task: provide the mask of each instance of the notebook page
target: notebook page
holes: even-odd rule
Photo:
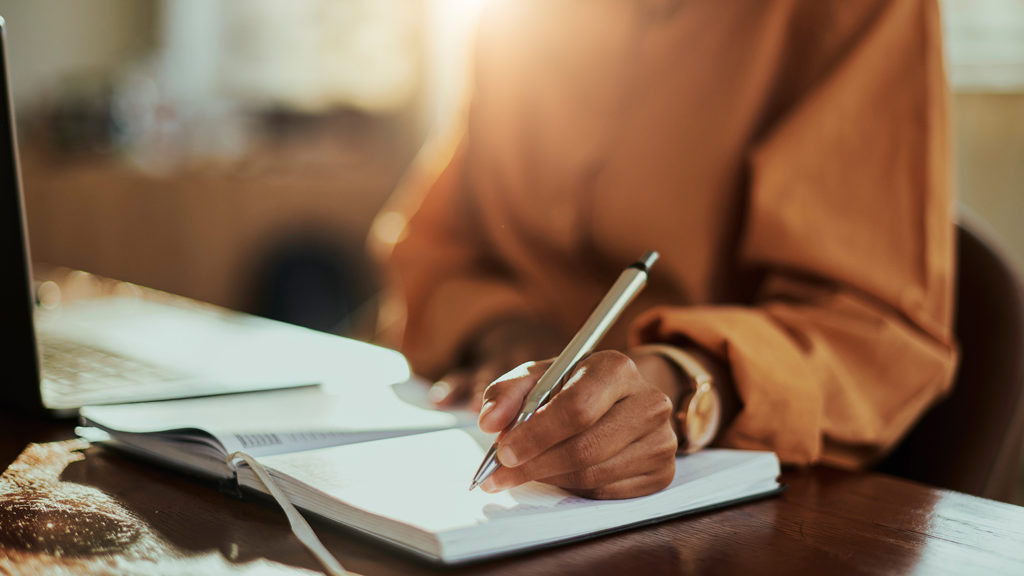
[[[348,504],[334,509],[343,511],[351,506],[369,514],[357,514],[361,527],[385,536],[402,533],[401,525],[411,526],[429,534],[440,534],[443,540],[486,540],[488,546],[502,546],[501,540],[527,542],[536,536],[542,538],[591,532],[600,526],[578,521],[584,517],[613,527],[673,511],[667,503],[678,506],[703,503],[716,496],[736,497],[725,480],[731,479],[743,487],[751,485],[750,473],[724,475],[732,468],[756,464],[748,472],[768,474],[770,482],[778,472],[776,457],[767,452],[768,466],[752,452],[711,451],[679,459],[676,479],[670,488],[649,497],[615,501],[596,501],[577,497],[547,484],[531,483],[495,495],[467,488],[492,439],[472,429],[455,429],[368,443],[260,458],[296,500],[295,504],[321,513],[332,508],[330,498]],[[305,487],[314,487],[325,497],[320,497]],[[690,491],[691,484],[704,486]]]
[[[317,489],[332,498],[351,503],[372,513],[418,527],[429,532],[439,532],[487,521],[486,509],[514,509],[519,503],[511,492],[493,495],[479,490],[468,490],[475,469],[489,445],[487,437],[462,430],[455,429],[346,446],[343,453],[332,448],[266,457],[259,460],[277,476],[282,473]],[[565,494],[539,492],[525,494],[531,505],[551,507],[563,498]]]
[[[180,430],[185,437],[191,428],[212,435],[224,446],[226,451],[245,450],[256,456],[290,450],[299,450],[423,431],[474,425],[477,417],[465,410],[436,410],[426,400],[426,382],[411,380],[400,384],[323,389],[314,387],[132,404],[84,407],[80,414],[89,421],[113,432],[148,433]]]

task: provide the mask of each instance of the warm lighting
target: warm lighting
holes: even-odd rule
[[[371,233],[375,241],[379,243],[383,246],[391,247],[398,243],[403,237],[406,227],[407,222],[404,215],[395,211],[386,211],[378,215],[374,220],[372,226]]]
[[[427,28],[428,34],[426,67],[430,84],[427,88],[427,113],[424,119],[427,125],[427,130],[444,132],[456,119],[459,112],[468,78],[469,62],[473,32],[482,9],[490,0],[432,0],[429,5],[430,23]]]

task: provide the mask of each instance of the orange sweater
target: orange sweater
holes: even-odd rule
[[[947,113],[938,10],[934,0],[822,0],[678,1],[516,0],[491,4],[482,18],[475,60],[475,80],[465,134],[433,178],[417,175],[389,209],[405,215],[405,227],[387,262],[406,314],[401,346],[416,372],[435,378],[451,368],[467,338],[484,323],[506,315],[529,314],[548,319],[567,341],[623,267],[649,249],[662,253],[647,288],[601,345],[621,349],[649,341],[698,345],[727,364],[744,408],[718,441],[725,446],[774,449],[785,462],[864,466],[881,456],[950,385],[957,357],[951,327],[953,256]]]

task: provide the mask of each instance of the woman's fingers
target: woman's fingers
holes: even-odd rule
[[[529,362],[522,364],[498,378],[487,387],[483,394],[478,424],[482,431],[489,433],[498,433],[507,428],[517,416],[524,400],[540,377],[550,364],[550,360],[541,362]]]
[[[596,465],[548,478],[540,478],[543,482],[561,487],[590,498],[628,498],[650,493],[666,487],[674,477],[677,442],[671,430],[660,428],[632,443],[611,458]]]
[[[481,487],[488,492],[494,492],[514,487],[531,480],[537,480],[564,488],[582,496],[600,499],[629,498],[651,493],[668,486],[675,474],[675,441],[671,432],[655,431],[631,444],[611,458],[596,465],[545,478],[530,478],[519,469],[500,468]]]
[[[633,395],[619,401],[593,426],[553,446],[549,449],[517,466],[504,465],[492,475],[493,482],[484,485],[484,489],[496,490],[505,489],[533,480],[537,480],[574,490],[580,489],[591,490],[618,482],[631,476],[647,475],[658,469],[674,470],[674,459],[678,444],[671,426],[660,425],[659,419],[668,416],[639,395]]]
[[[466,401],[473,387],[473,371],[468,369],[459,369],[450,372],[434,383],[428,391],[428,400],[436,406],[444,408],[451,407]]]
[[[539,480],[566,488],[580,494],[606,498],[634,496],[649,493],[664,487],[672,479],[678,442],[671,424],[672,402],[667,395],[644,379],[628,356],[617,352],[607,351],[593,354],[582,362],[558,394],[526,421],[504,433],[498,440],[498,460],[503,464],[482,486],[487,491],[503,490],[532,480]],[[511,373],[488,388],[481,426],[486,432],[499,430],[514,418],[519,404],[539,375]]]
[[[624,412],[633,412],[627,398],[623,398],[614,387],[586,390],[572,382],[563,391],[534,414],[531,419],[506,433],[498,442],[498,460],[507,467],[525,466],[531,477],[538,478],[556,474],[606,459],[635,439],[636,435]]]
[[[594,434],[582,437],[575,442],[584,453],[579,458],[608,457],[599,451],[605,439],[618,435],[619,448],[641,435],[667,417],[671,407],[665,397],[638,385],[642,383],[633,363],[626,355],[616,352],[602,352],[586,358],[573,373],[560,392],[536,412],[530,420],[511,430],[499,440],[498,459],[505,466],[518,466],[535,458],[560,443],[589,430]],[[636,399],[623,405],[629,411],[603,422],[601,427],[595,428],[616,404],[636,394]],[[564,451],[558,455],[576,460],[577,454]]]
[[[488,400],[484,397],[488,387],[499,382],[504,382],[491,393],[490,399],[496,401],[500,398],[502,406],[516,403],[514,410],[518,411],[522,400],[551,361],[535,362],[525,362],[507,372],[507,363],[498,361],[490,361],[479,365],[457,369],[447,374],[432,385],[428,392],[428,397],[435,406],[448,407],[464,403],[468,409],[481,410],[483,404]],[[518,380],[514,383],[506,383],[511,380]],[[524,378],[528,381],[517,381]],[[505,428],[502,426],[494,431]]]
[[[526,421],[509,430],[520,411],[524,400],[553,361],[527,362],[495,379],[499,363],[489,363],[454,372],[435,384],[439,406],[465,400],[480,407],[479,426],[484,432],[499,433],[497,456],[502,465],[483,485],[484,490],[499,491],[533,480],[547,482],[586,496],[598,498],[622,498],[648,494],[664,487],[672,480],[678,443],[671,424],[672,401],[666,393],[646,380],[630,357],[614,350],[593,353],[580,362],[560,391]],[[479,388],[494,378],[481,393]]]
[[[480,411],[484,392],[489,385],[496,380],[504,377],[500,365],[496,363],[486,363],[479,366],[464,368],[452,371],[433,384],[428,392],[429,399],[438,407],[449,407],[459,404],[465,404],[465,408]]]

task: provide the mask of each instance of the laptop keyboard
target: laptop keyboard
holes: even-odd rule
[[[185,374],[166,367],[127,357],[85,344],[51,337],[40,338],[41,361],[44,384],[44,397],[55,400],[89,400],[100,399],[113,393],[121,394],[126,389],[149,386],[183,378]]]

